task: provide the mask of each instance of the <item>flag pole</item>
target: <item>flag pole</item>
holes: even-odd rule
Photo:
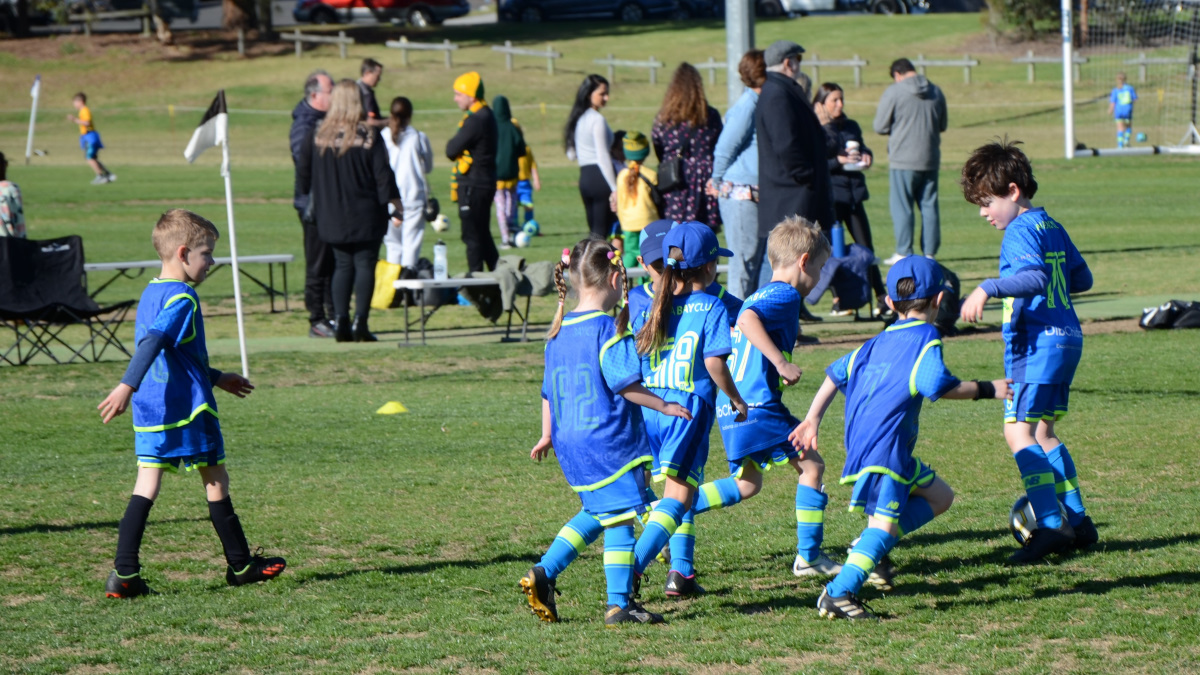
[[[229,150],[228,137],[222,144],[223,155],[222,172],[226,196],[227,218],[229,233],[232,270],[235,298],[235,309],[243,378],[249,378],[248,362],[245,338],[242,298],[240,291],[240,278],[234,218],[231,178],[229,167]]]
[[[31,90],[31,96],[32,100],[30,118],[25,157],[25,164],[30,165],[32,155],[37,111],[40,94],[40,75],[37,75]]]

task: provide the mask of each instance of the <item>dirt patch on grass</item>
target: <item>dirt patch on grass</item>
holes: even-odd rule
[[[348,366],[335,362],[306,366],[303,362],[287,364],[287,368],[275,369],[273,364],[269,365],[265,377],[272,386],[283,388],[322,386],[346,384],[351,377],[354,383],[379,384],[409,379],[413,376],[432,377],[471,372],[490,378],[501,377],[505,371],[516,369],[539,368],[544,364],[540,354],[516,354],[510,357],[490,359],[456,358],[434,359],[423,361],[413,361],[387,358],[383,357],[368,370],[359,364]]]
[[[40,602],[45,599],[45,595],[38,595],[16,594],[18,595],[8,596],[4,599],[4,605],[10,607],[20,606],[32,602]]]

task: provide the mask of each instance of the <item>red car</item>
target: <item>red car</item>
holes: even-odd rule
[[[390,22],[395,23],[406,22],[416,27],[425,27],[441,23],[447,19],[469,14],[470,8],[468,0],[298,0],[292,14],[296,21],[313,23]]]

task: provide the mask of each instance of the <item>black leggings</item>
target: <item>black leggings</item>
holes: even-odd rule
[[[579,187],[590,231],[593,236],[606,240],[615,218],[610,206],[610,196],[612,192],[598,165],[586,165],[581,168]]]
[[[836,218],[848,228],[849,232],[856,243],[874,252],[870,224],[862,202],[852,203],[835,202]],[[873,265],[868,268],[868,280],[877,297],[886,296],[886,289],[883,284],[881,274],[877,265]]]
[[[335,266],[332,279],[332,294],[335,313],[338,318],[350,317],[350,299],[352,289],[355,297],[356,317],[366,318],[370,310],[370,302],[374,291],[375,277],[375,267],[382,241],[330,244],[333,251]]]

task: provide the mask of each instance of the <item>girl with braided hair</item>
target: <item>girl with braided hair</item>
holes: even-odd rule
[[[688,411],[680,405],[668,403],[643,387],[640,362],[628,324],[626,273],[619,254],[604,240],[589,238],[564,251],[554,273],[559,294],[559,305],[547,338],[542,395],[542,435],[529,456],[539,462],[553,449],[566,479],[582,501],[582,510],[561,529],[543,558],[519,582],[532,610],[542,621],[557,622],[555,579],[581,551],[604,531],[604,558],[607,592],[605,624],[662,622],[662,616],[645,611],[633,598],[634,533],[632,520],[649,509],[644,468],[652,463],[641,411],[643,406],[663,415],[691,419]],[[573,311],[565,312],[568,278],[579,299]],[[620,303],[623,309],[614,321],[609,312]]]

